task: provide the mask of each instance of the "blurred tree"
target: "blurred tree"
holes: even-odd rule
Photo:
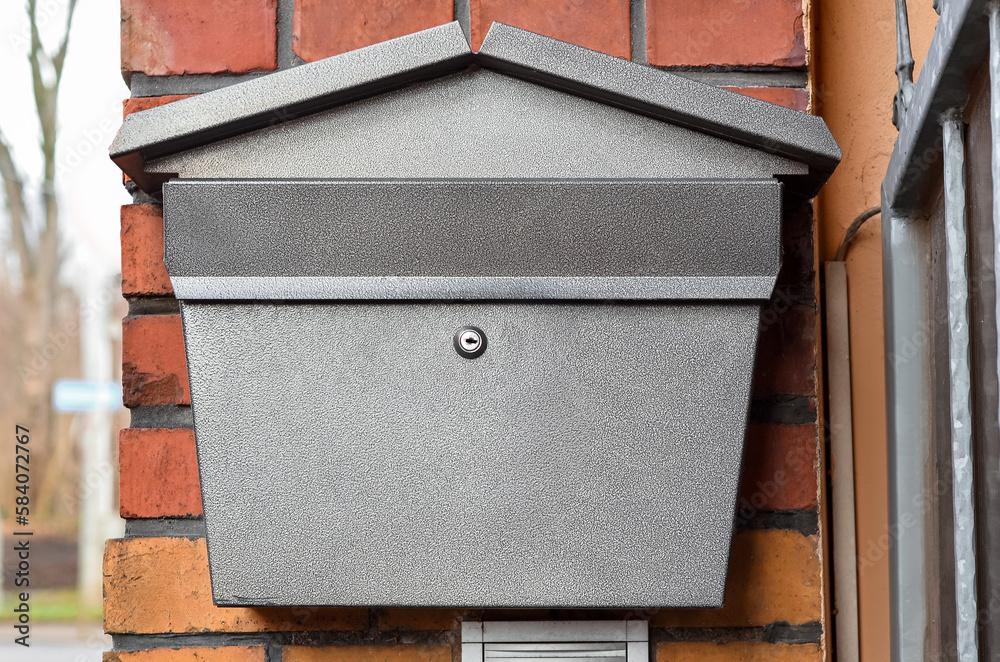
[[[54,48],[45,48],[41,31],[50,37],[49,23],[59,6],[49,1],[40,12],[37,0],[26,0],[29,35],[24,41],[31,74],[33,106],[39,123],[41,171],[29,178],[18,162],[4,129],[0,126],[0,169],[8,224],[0,267],[0,350],[0,367],[5,375],[14,375],[0,389],[4,406],[0,416],[4,435],[17,423],[30,426],[32,434],[32,484],[34,488],[32,513],[36,518],[50,516],[58,488],[76,489],[63,475],[72,461],[73,445],[69,429],[70,417],[58,415],[51,407],[52,386],[57,378],[78,374],[79,305],[73,290],[60,280],[65,254],[60,240],[59,209],[56,193],[57,102],[77,0],[66,0],[65,18],[54,35]]]

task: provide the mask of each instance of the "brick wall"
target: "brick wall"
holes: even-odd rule
[[[458,623],[464,618],[513,616],[472,611],[403,609],[266,609],[218,608],[212,605],[180,316],[163,263],[162,213],[156,201],[135,190],[136,203],[122,209],[123,289],[131,307],[123,324],[124,400],[132,412],[132,427],[120,433],[121,515],[129,520],[125,539],[109,541],[105,561],[105,625],[117,648],[104,659],[125,662],[386,662],[448,662],[458,659]],[[476,47],[494,19],[652,66],[677,69],[689,76],[804,111],[809,105],[804,6],[795,0],[349,0],[122,0],[122,64],[133,93],[124,108],[127,114],[306,61],[322,58],[456,19],[460,20]],[[820,517],[821,453],[817,429],[816,324],[814,226],[810,208],[790,210],[785,221],[785,263],[773,301],[765,308],[742,487],[725,607],[720,609],[650,612],[655,662],[698,660],[819,660],[824,658],[825,604]],[[574,618],[574,612],[529,612],[513,617]],[[620,611],[585,615],[624,618]]]

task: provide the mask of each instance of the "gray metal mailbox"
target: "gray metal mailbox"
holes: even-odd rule
[[[495,23],[478,54],[473,54],[455,23],[129,116],[112,147],[112,157],[144,189],[164,202],[166,263],[183,316],[214,599],[219,605],[401,605],[491,607],[718,607],[723,601],[761,305],[770,297],[780,265],[782,199],[813,196],[841,155],[822,120]]]

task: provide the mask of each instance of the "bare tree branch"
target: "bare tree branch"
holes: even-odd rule
[[[0,178],[4,183],[5,203],[11,222],[11,238],[17,252],[23,281],[27,282],[35,271],[37,266],[34,261],[31,248],[28,243],[28,234],[27,230],[28,216],[24,198],[24,191],[23,182],[18,172],[11,152],[2,132],[0,130]]]
[[[77,0],[69,0],[67,11],[67,17],[64,32],[60,41],[59,46],[55,55],[51,60],[53,66],[55,71],[55,78],[54,87],[58,88],[61,78],[66,55],[68,48],[69,40],[75,9],[77,4]]]

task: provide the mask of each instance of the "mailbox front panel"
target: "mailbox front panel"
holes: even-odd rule
[[[215,601],[224,605],[409,605],[491,607],[594,607],[715,606],[722,602],[738,484],[759,313],[758,304],[504,303],[272,303],[182,302]],[[487,351],[473,361],[457,355],[452,334],[465,325],[480,327],[487,337]]]

